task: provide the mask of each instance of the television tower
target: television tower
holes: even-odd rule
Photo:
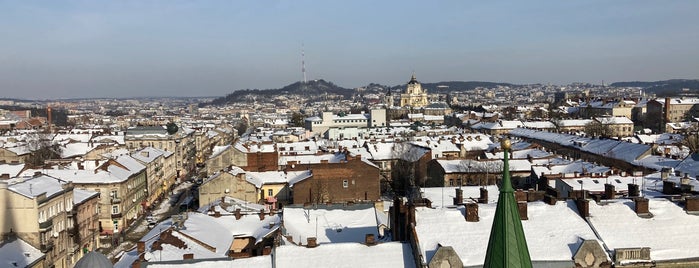
[[[306,84],[307,80],[306,76],[305,63],[305,57],[304,46],[302,42],[302,67],[301,65],[302,69],[303,79],[303,83]]]

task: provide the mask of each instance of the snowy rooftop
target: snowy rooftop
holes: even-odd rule
[[[458,209],[448,208],[433,209],[422,207],[416,209],[416,231],[426,262],[430,261],[439,245],[453,247],[465,266],[483,265],[496,206],[495,202],[487,205],[479,204],[479,214],[480,220],[476,222],[466,222],[465,217],[465,209],[462,205]],[[596,239],[592,230],[588,225],[579,215],[572,200],[568,202],[562,201],[552,206],[541,202],[528,202],[528,220],[522,221],[523,227],[532,261],[570,261],[584,239]]]
[[[423,197],[429,199],[432,203],[433,208],[453,206],[453,198],[456,197],[455,190],[460,187],[427,187],[421,188],[421,190]],[[472,198],[477,200],[480,196],[480,186],[462,186],[461,188],[463,192],[463,201],[466,202]],[[488,185],[484,187],[488,190],[488,203],[497,203],[499,190],[496,185]]]
[[[33,264],[45,255],[38,249],[33,247],[22,239],[16,238],[12,239],[8,239],[5,243],[0,244],[0,266],[5,267],[34,267]]]
[[[651,198],[649,202],[649,208],[653,218],[641,218],[633,211],[634,201],[630,200],[619,200],[600,204],[590,201],[590,222],[610,250],[621,248],[650,247],[651,260],[667,260],[699,257],[699,253],[696,249],[696,243],[699,239],[699,233],[691,230],[699,230],[699,216],[687,214],[683,208],[672,202],[665,199]]]
[[[25,165],[26,164],[0,164],[0,174],[7,174],[12,178],[17,176],[24,169]]]
[[[29,198],[33,198],[45,193],[47,198],[51,198],[53,196],[62,192],[63,188],[62,186],[66,184],[66,182],[62,182],[55,178],[44,175],[36,177],[24,178],[19,178],[13,179],[8,187],[8,189]]]
[[[290,187],[296,183],[312,176],[311,171],[308,170],[304,171],[291,171],[287,172],[279,171],[257,172],[246,172],[246,180],[256,186],[258,189],[262,187],[262,185],[269,184],[281,184],[288,183]]]
[[[315,248],[309,248],[293,245],[286,245],[276,248],[275,257],[275,263],[277,268],[296,267],[302,268],[309,267],[336,267],[341,268],[348,267],[404,267],[408,268],[415,267],[415,263],[413,259],[413,254],[409,243],[389,242],[370,246],[357,243],[348,243],[322,244]]]
[[[284,226],[288,235],[292,237],[293,241],[305,244],[308,237],[317,237],[317,244],[352,242],[363,242],[366,234],[373,234],[378,238],[378,225],[376,217],[375,207],[364,204],[356,204],[352,206],[342,207],[341,205],[333,206],[319,206],[323,208],[310,208],[286,206],[283,208],[284,222]]]
[[[79,204],[83,202],[91,197],[99,195],[99,192],[83,189],[78,188],[74,188],[73,193],[73,203],[75,204]]]
[[[605,178],[598,178],[584,177],[574,178],[560,179],[560,181],[566,184],[574,189],[580,189],[582,184],[582,188],[587,191],[600,193],[605,191],[605,184],[610,184],[614,186],[617,192],[628,191],[628,184],[641,184],[643,179],[642,177],[634,177],[630,176],[626,177],[622,176],[609,176]]]
[[[245,268],[249,267],[262,268],[273,268],[271,255],[265,255],[263,256],[258,256],[247,258],[230,259],[220,260],[204,260],[195,262],[177,263],[153,263],[148,265],[149,268]]]
[[[279,156],[278,164],[283,166],[289,164],[287,163],[291,161],[295,161],[299,164],[316,164],[321,163],[322,160],[326,160],[330,163],[339,163],[347,159],[344,153],[335,153],[333,154],[311,155],[283,155]]]

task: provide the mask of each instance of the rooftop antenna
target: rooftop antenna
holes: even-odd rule
[[[302,48],[301,52],[302,56],[302,66],[303,83],[306,84],[307,82],[306,72],[305,67],[305,56],[304,45],[302,42]]]

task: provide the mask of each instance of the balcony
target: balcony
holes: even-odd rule
[[[39,225],[39,230],[40,232],[44,232],[52,228],[53,224],[53,222],[52,218],[47,220],[43,222],[40,222]]]
[[[111,218],[121,218],[122,216],[122,214],[120,213],[112,213],[111,216]]]
[[[49,241],[46,241],[41,244],[40,245],[40,249],[42,253],[45,253],[53,249],[54,245],[54,242],[51,240],[47,240]]]
[[[121,203],[122,200],[119,198],[111,198],[111,204],[116,204]]]

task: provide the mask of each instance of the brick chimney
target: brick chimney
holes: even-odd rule
[[[479,221],[478,208],[478,203],[466,203],[465,206],[465,218],[467,222],[477,222]]]
[[[463,203],[463,190],[458,188],[456,188],[455,191],[456,197],[454,197],[453,201],[453,205],[458,205]]]
[[[527,197],[526,192],[520,189],[518,189],[515,193],[515,197],[516,201],[520,202],[521,201],[527,201]]]
[[[213,217],[216,217],[217,218],[221,216],[220,211],[215,211]]]
[[[585,199],[578,199],[575,201],[576,205],[576,206],[581,217],[586,218],[590,216],[589,211],[589,200]]]
[[[365,243],[367,246],[371,246],[376,245],[375,237],[374,234],[366,234],[365,237]]]
[[[640,216],[646,216],[650,214],[649,209],[649,200],[646,198],[644,198],[639,197],[634,199],[635,205],[635,212]]]
[[[235,215],[236,220],[240,220],[242,216],[241,211],[240,207],[239,209],[238,207],[235,211],[234,215]]]
[[[615,186],[611,184],[605,184],[605,188],[604,199],[614,199],[615,197]]]
[[[144,255],[146,246],[145,245],[145,241],[138,241],[137,244],[137,250],[139,258],[139,261],[145,261],[145,257]]]
[[[518,201],[517,204],[520,216],[520,220],[528,220],[527,203],[526,201]]]
[[[676,192],[675,189],[676,185],[675,182],[669,181],[663,181],[663,188],[662,193],[665,194],[673,194]]]
[[[307,240],[307,247],[310,248],[314,248],[318,246],[317,243],[317,238],[315,237],[308,237]]]
[[[685,202],[686,200],[686,206],[685,208],[687,213],[692,214],[699,214],[699,196],[694,196],[690,197],[686,197]]]
[[[486,204],[488,203],[488,191],[485,187],[481,187],[483,188],[480,188],[480,196],[478,200],[479,203]]]
[[[639,185],[631,183],[629,183],[628,186],[628,196],[631,197],[637,197],[640,195],[639,192]]]
[[[183,254],[183,260],[190,260],[194,259],[194,254],[192,253],[186,253],[188,254]]]
[[[262,222],[265,218],[265,213],[263,208],[259,213],[260,222],[261,220]]]

